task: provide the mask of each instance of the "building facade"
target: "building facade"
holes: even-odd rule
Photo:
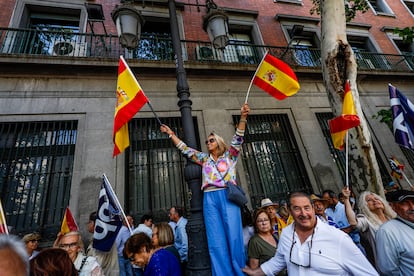
[[[189,208],[191,193],[184,179],[185,161],[159,127],[158,121],[147,104],[129,124],[131,146],[122,154],[114,158],[112,136],[118,61],[120,54],[124,56],[150,101],[158,118],[172,127],[181,138],[185,139],[176,89],[176,69],[172,47],[168,1],[126,1],[140,11],[145,20],[139,45],[136,49],[128,50],[120,46],[111,13],[120,2],[113,0],[79,1],[25,0],[3,1],[0,19],[0,176],[1,198],[9,226],[18,234],[34,231],[41,232],[46,240],[53,240],[59,230],[65,208],[69,205],[84,233],[89,213],[96,210],[102,175],[106,174],[125,209],[138,217],[145,213],[153,213],[157,221],[166,220],[169,207],[179,205]],[[199,149],[206,150],[203,142],[212,130],[229,141],[233,135],[241,106],[244,102],[249,84],[258,64],[266,50],[291,65],[298,77],[302,89],[294,96],[280,102],[254,86],[251,90],[248,100],[251,109],[245,143],[238,167],[238,181],[248,193],[251,207],[258,207],[262,198],[283,199],[287,193],[298,190],[318,193],[327,188],[339,192],[344,183],[344,154],[333,149],[326,121],[333,116],[322,79],[320,53],[320,17],[310,13],[312,0],[216,0],[216,4],[229,15],[230,44],[222,51],[214,49],[201,25],[205,12],[204,1],[175,1],[185,71],[191,94],[192,117]],[[347,34],[358,63],[358,86],[362,108],[369,124],[386,190],[391,181],[404,188],[409,188],[408,181],[391,179],[388,158],[394,156],[405,165],[405,174],[410,182],[413,178],[414,155],[396,145],[389,126],[372,117],[383,109],[389,109],[388,83],[392,83],[410,98],[414,97],[414,64],[412,46],[393,33],[394,29],[414,25],[414,1],[369,0],[370,9],[364,14],[360,14],[347,25]],[[359,193],[364,187],[353,187]]]

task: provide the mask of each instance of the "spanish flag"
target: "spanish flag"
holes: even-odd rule
[[[65,212],[63,220],[61,226],[61,234],[63,235],[70,232],[79,230],[78,226],[69,208],[70,207],[67,207]]]
[[[342,112],[341,116],[339,116],[329,121],[329,126],[332,139],[335,148],[341,151],[344,147],[344,139],[348,129],[358,126],[360,124],[360,120],[356,112],[352,94],[350,88],[349,80],[347,81],[345,87],[344,97],[343,102]]]
[[[403,175],[404,165],[399,162],[395,157],[393,157],[389,159],[390,164],[391,168],[391,175],[396,178],[398,179],[402,179],[403,177]]]
[[[300,88],[297,78],[295,74],[291,68],[287,64],[271,55],[268,53],[266,53],[262,61],[257,69],[255,74],[253,78],[253,83],[257,86],[277,99],[282,100],[289,96],[296,94]]]
[[[5,214],[3,209],[1,199],[0,201],[0,234],[9,234],[7,225],[6,220]]]
[[[120,58],[118,72],[117,89],[116,94],[117,100],[115,110],[113,135],[114,147],[113,156],[115,156],[122,152],[129,146],[129,142],[128,121],[132,119],[133,117],[148,101],[143,91],[135,77],[122,56]]]

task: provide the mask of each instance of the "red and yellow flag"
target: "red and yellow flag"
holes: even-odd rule
[[[5,214],[3,209],[1,199],[0,201],[0,234],[9,234],[7,225],[6,220]]]
[[[280,60],[274,57],[267,52],[258,68],[254,76],[253,81],[254,84],[277,99],[282,100],[289,96],[296,94],[300,88],[297,78],[295,74],[291,68],[287,64]]]
[[[357,126],[360,124],[360,120],[356,112],[352,94],[350,88],[349,80],[347,81],[345,87],[344,97],[343,102],[342,112],[341,116],[339,116],[329,121],[329,126],[332,139],[335,148],[341,150],[344,148],[344,140],[346,133],[349,129]]]
[[[122,152],[129,146],[129,142],[128,121],[132,119],[133,117],[148,101],[143,91],[135,77],[122,56],[121,56],[119,61],[118,76],[116,96],[117,98],[114,120],[113,138],[114,144],[114,149],[113,156],[115,156]]]
[[[61,226],[61,234],[63,235],[70,232],[75,231],[79,231],[78,225],[77,224],[68,206],[65,211],[64,217]]]

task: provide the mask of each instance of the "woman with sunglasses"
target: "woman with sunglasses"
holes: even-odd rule
[[[236,178],[236,165],[243,141],[243,138],[248,116],[250,109],[246,102],[241,108],[241,113],[240,120],[232,140],[230,147],[226,145],[222,137],[213,132],[208,135],[206,143],[208,153],[201,152],[189,147],[175,135],[175,134],[166,124],[160,127],[161,132],[168,134],[174,144],[189,159],[202,167],[202,181],[201,188],[204,192],[203,201],[203,208],[204,220],[206,228],[207,239],[211,262],[212,275],[244,275],[241,269],[245,266],[245,257],[242,228],[240,207],[227,199],[227,193],[226,189],[227,185],[237,185]]]
[[[27,252],[29,256],[29,260],[33,259],[35,257],[39,254],[38,245],[39,245],[40,235],[37,233],[28,233],[30,234],[26,234],[22,239],[25,243]]]

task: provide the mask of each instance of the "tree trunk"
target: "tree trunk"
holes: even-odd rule
[[[362,111],[356,83],[357,71],[357,66],[353,51],[347,40],[345,10],[343,0],[321,0],[321,49],[323,78],[328,98],[335,116],[339,116],[342,111],[342,106],[344,90],[344,85],[347,79],[350,81],[350,85],[356,109],[361,123],[359,127],[349,130],[349,150],[349,183],[355,193],[359,194],[360,192],[368,190],[384,196],[384,191],[380,173],[367,123]]]

